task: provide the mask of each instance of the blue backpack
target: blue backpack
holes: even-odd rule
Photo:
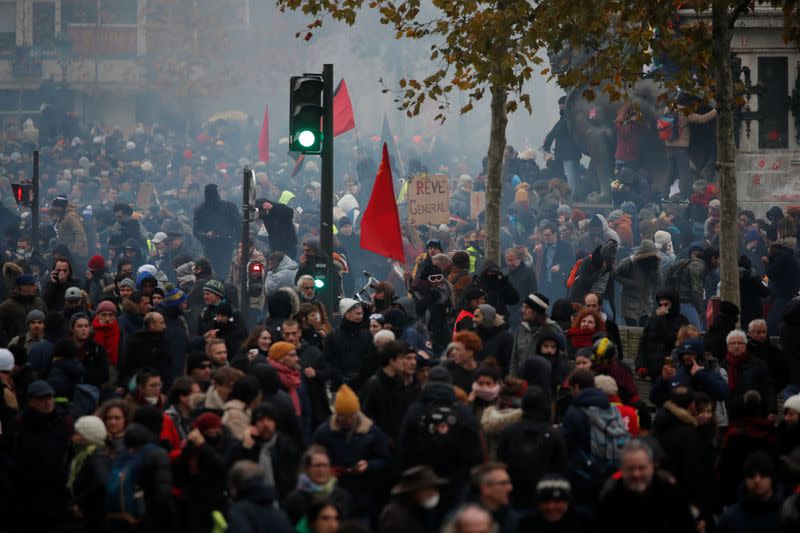
[[[140,522],[145,513],[144,493],[141,484],[141,469],[144,457],[148,452],[156,447],[154,444],[147,444],[135,452],[125,451],[118,457],[114,461],[106,483],[106,494],[105,503],[106,515],[109,525],[119,527],[134,526]]]

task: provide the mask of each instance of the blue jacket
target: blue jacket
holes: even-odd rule
[[[597,388],[593,387],[582,390],[574,399],[563,418],[561,423],[570,456],[574,457],[581,452],[590,453],[590,424],[587,415],[583,412],[582,408],[594,406],[606,409],[612,409],[611,405],[606,394]]]
[[[755,501],[744,495],[739,502],[727,508],[721,516],[716,530],[721,533],[744,533],[754,531],[781,531],[781,499],[774,493],[771,499],[766,502]]]
[[[692,377],[690,368],[679,362],[676,368],[676,375],[672,380],[666,381],[659,375],[650,392],[650,399],[653,404],[660,406],[669,399],[670,390],[681,385],[690,387],[693,391],[703,392],[716,401],[725,401],[728,397],[728,383],[717,370],[705,366]],[[709,362],[698,362],[698,364],[707,365]]]
[[[340,427],[334,415],[315,430],[312,441],[325,447],[329,454],[332,466],[336,469],[344,469],[343,473],[339,476],[339,485],[353,496],[355,516],[361,516],[367,514],[371,508],[373,496],[385,478],[387,462],[389,455],[389,441],[385,434],[364,413],[359,413],[356,427],[349,431]],[[368,465],[366,472],[359,474],[351,471],[360,460],[365,460]]]

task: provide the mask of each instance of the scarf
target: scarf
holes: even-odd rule
[[[115,366],[118,364],[120,331],[118,322],[115,320],[109,324],[101,324],[96,316],[92,323],[94,334],[94,341],[105,349],[110,363]]]
[[[747,357],[747,353],[740,357],[735,357],[728,352],[726,356],[728,379],[728,383],[729,391],[733,391],[736,389],[740,370],[743,363]]]
[[[297,416],[302,416],[302,412],[301,408],[299,395],[297,391],[301,384],[301,375],[299,370],[290,368],[278,361],[277,361],[271,359],[267,361],[275,369],[282,384],[289,394],[292,400]]]
[[[78,475],[81,471],[87,459],[94,453],[98,446],[93,444],[87,446],[76,455],[71,462],[67,485],[67,488],[71,494],[74,494],[74,484]]]
[[[329,481],[322,485],[315,484],[305,473],[299,476],[297,488],[300,491],[312,494],[321,498],[328,498],[335,488],[336,482],[336,477],[332,476]]]
[[[265,472],[263,480],[265,485],[269,487],[275,487],[275,481],[272,457],[272,451],[276,445],[277,437],[277,433],[275,433],[270,441],[265,441],[260,450],[259,455],[258,464],[264,468]]]
[[[597,329],[587,330],[579,329],[581,328],[574,326],[568,329],[566,333],[567,338],[574,348],[592,347],[593,343],[592,339]]]
[[[493,403],[498,397],[501,389],[500,384],[496,384],[493,386],[488,387],[484,387],[480,386],[477,382],[473,382],[472,387],[472,391],[475,393],[476,397],[484,401]]]

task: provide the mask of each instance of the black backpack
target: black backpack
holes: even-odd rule
[[[448,404],[431,402],[423,404],[423,411],[418,423],[416,449],[418,453],[424,453],[433,465],[447,463],[459,449],[458,435],[459,431],[459,419],[456,404]]]

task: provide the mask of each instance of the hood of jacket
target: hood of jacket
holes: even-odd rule
[[[295,271],[298,269],[298,265],[296,261],[295,261],[286,254],[279,264],[275,271],[276,273],[281,272],[291,271]]]
[[[698,423],[695,417],[686,409],[679,406],[672,401],[668,401],[663,404],[663,409],[659,411],[655,418],[654,427],[657,433],[659,428],[663,429],[674,424],[676,421],[681,424],[693,427],[697,427]]]
[[[434,383],[426,383],[422,388],[419,399],[422,403],[453,403],[457,401],[456,395],[452,385],[447,383]]]
[[[596,387],[592,387],[580,391],[578,395],[573,400],[572,404],[577,407],[592,407],[592,406],[609,409],[610,403],[606,394]]]
[[[287,318],[296,314],[300,306],[299,296],[295,290],[289,287],[282,287],[267,297],[267,306],[271,317],[278,318]]]
[[[680,313],[680,301],[678,293],[673,289],[665,289],[656,293],[656,298],[655,296],[656,303],[661,299],[668,299],[671,303],[670,309],[666,316],[670,318],[676,318]]]
[[[276,492],[274,487],[267,486],[262,479],[254,478],[244,482],[242,486],[238,489],[236,499],[240,501],[245,500],[260,506],[267,507],[272,507],[276,497]]]

